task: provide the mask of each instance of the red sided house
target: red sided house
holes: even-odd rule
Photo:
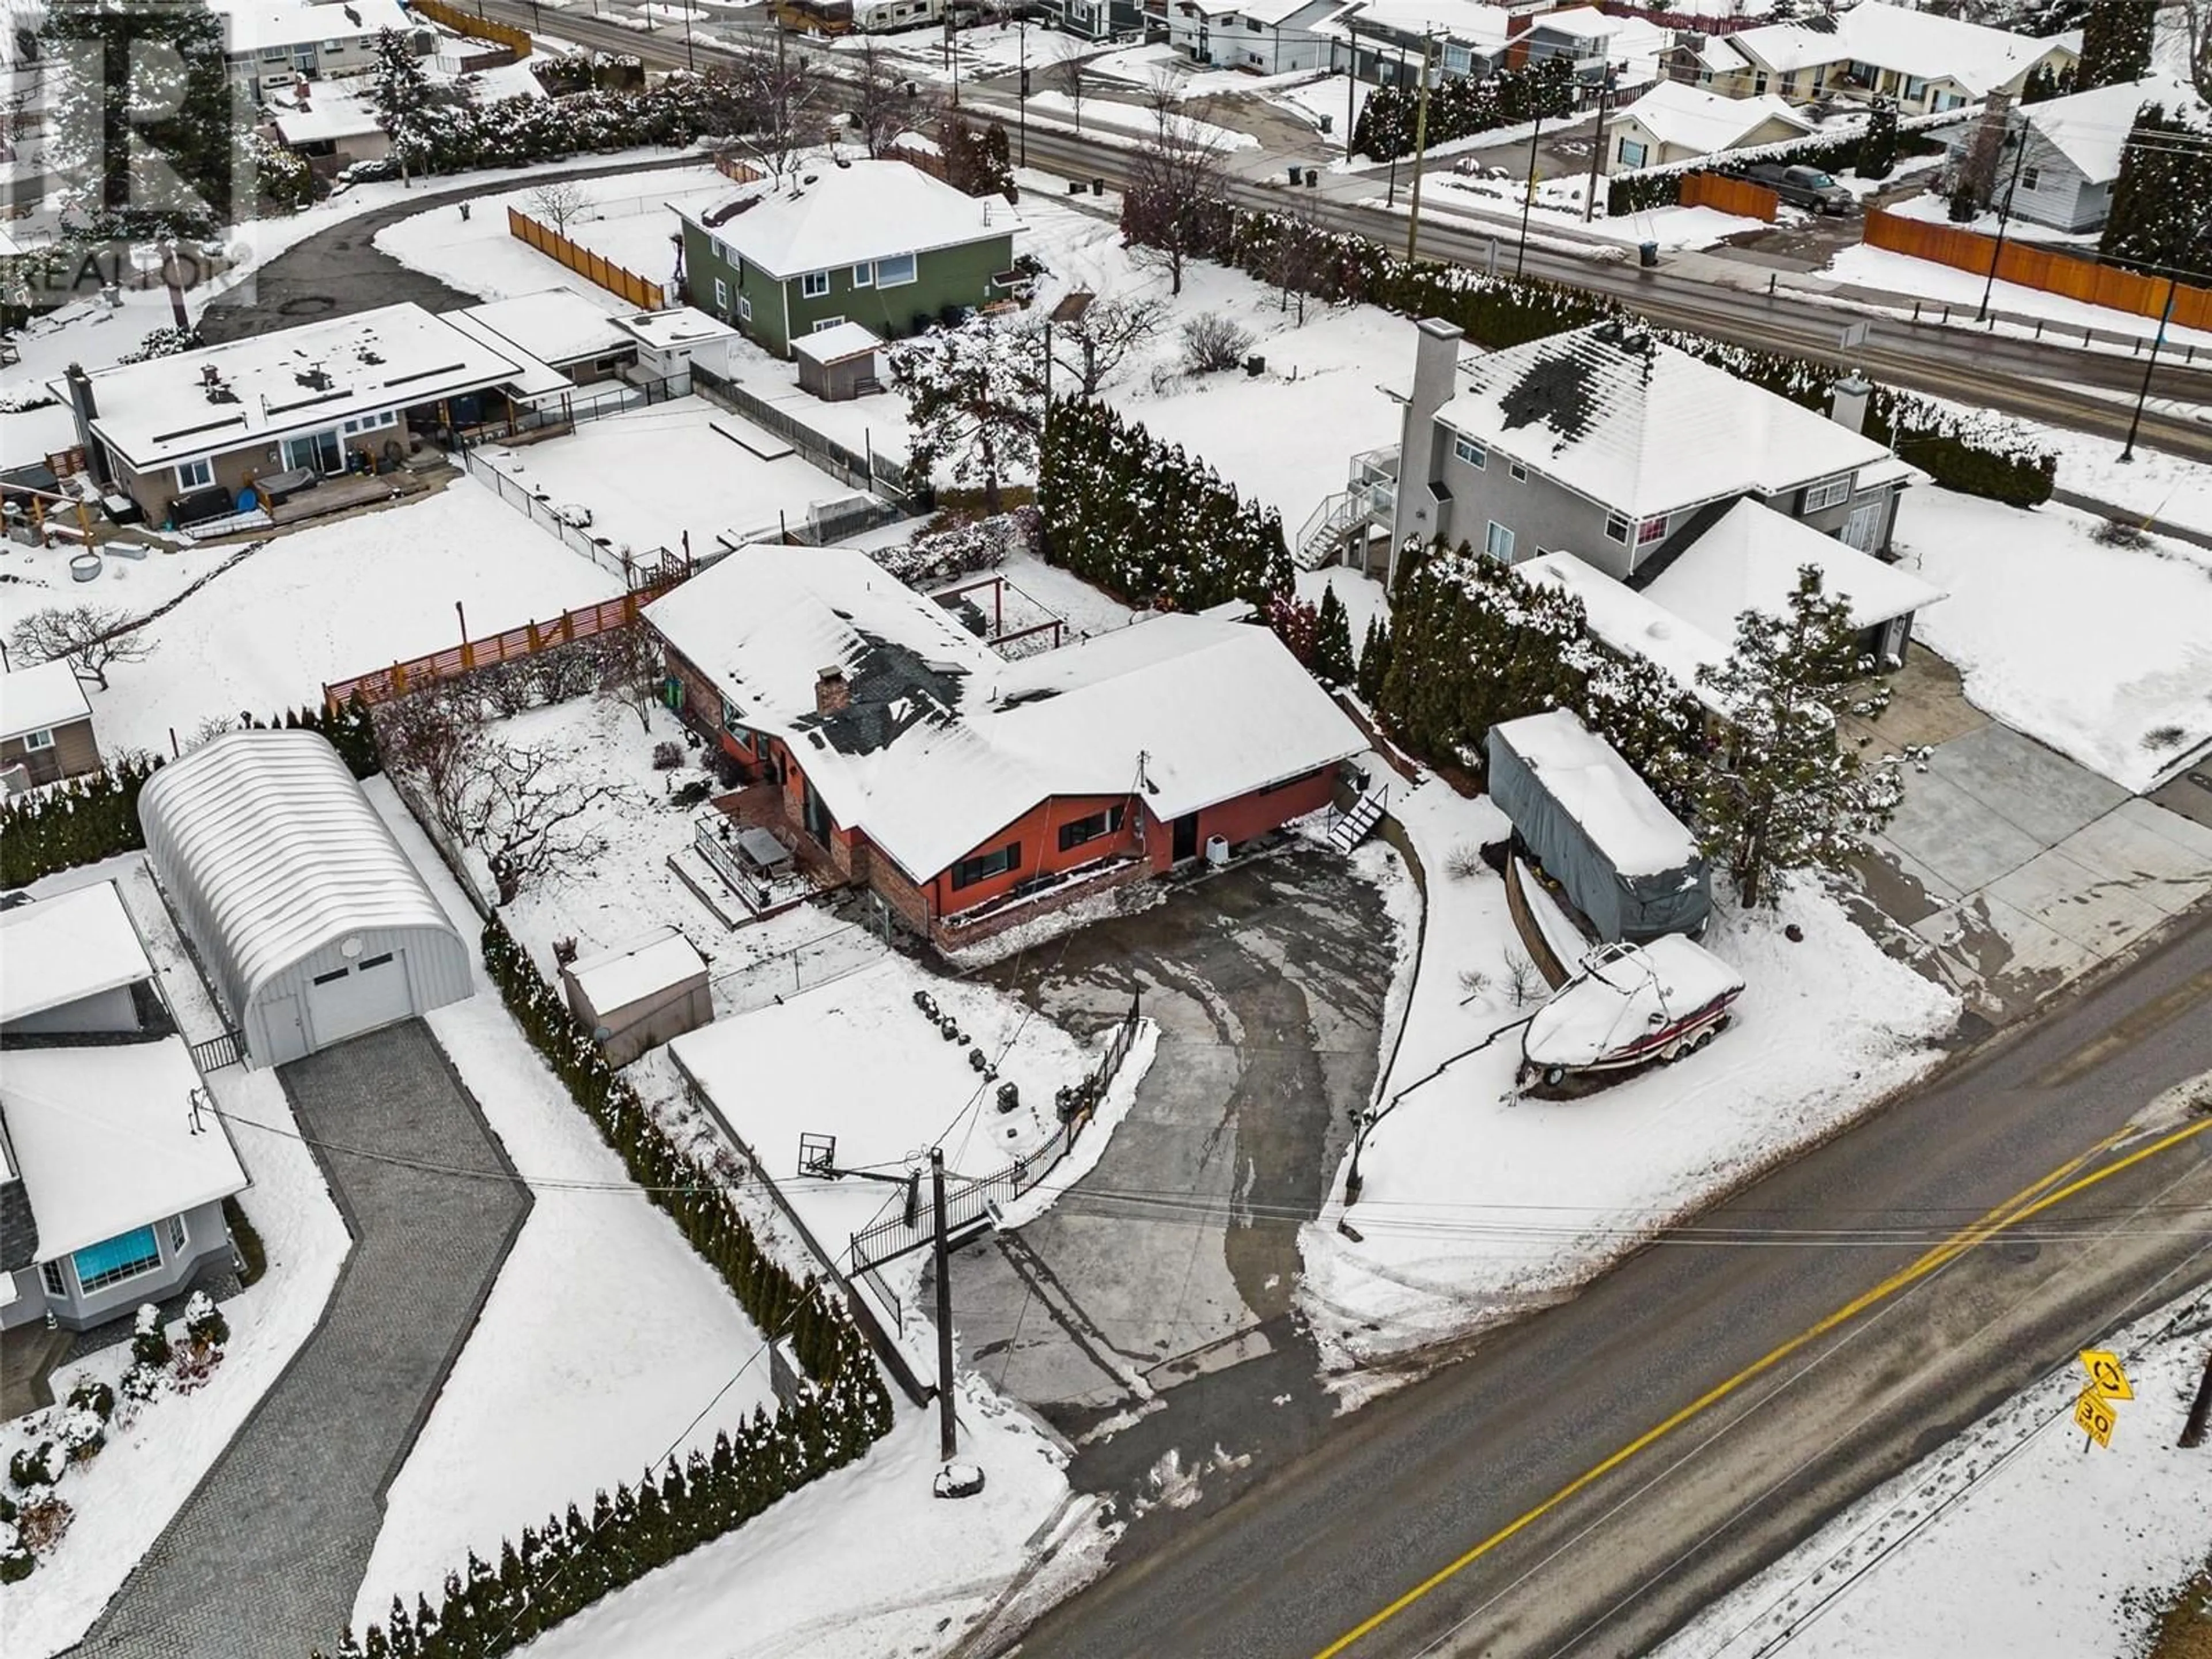
[[[1013,661],[1003,659],[941,608],[854,550],[758,544],[740,549],[652,605],[643,614],[662,642],[685,718],[779,796],[786,827],[819,850],[842,877],[872,886],[911,926],[953,949],[1048,906],[1236,847],[1330,803],[1340,763],[1366,747],[1363,736],[1267,629],[1190,615],[1163,615],[1065,648]]]

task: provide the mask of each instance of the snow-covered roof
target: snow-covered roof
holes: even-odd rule
[[[882,339],[863,324],[849,320],[829,328],[794,337],[791,343],[794,354],[818,364],[834,363],[874,352],[884,345]]]
[[[1571,710],[1557,709],[1504,722],[1492,728],[1492,738],[1510,746],[1623,877],[1658,875],[1697,866],[1703,858],[1695,839],[1607,741],[1589,731]]]
[[[1436,416],[1446,427],[1501,450],[1565,486],[1635,520],[1753,490],[1769,494],[1886,458],[1884,447],[1820,415],[1709,365],[1629,325],[1609,321],[1544,337],[1462,362],[1461,392]]]
[[[801,173],[796,185],[767,180],[743,186],[715,210],[696,222],[723,246],[779,280],[892,256],[927,252],[1002,236],[1023,228],[1020,215],[1000,197],[971,198],[902,161],[857,160],[842,162],[820,161]]]
[[[1675,82],[1663,80],[1620,112],[1620,118],[1636,120],[1662,144],[1687,149],[1700,154],[1711,154],[1738,145],[1766,123],[1778,120],[1802,132],[1812,132],[1814,125],[1777,94],[1768,94],[1749,98],[1733,98]]]
[[[603,1018],[632,1004],[682,985],[705,974],[706,961],[685,937],[673,927],[662,927],[573,963],[567,971],[583,993],[594,1012]]]
[[[383,131],[379,115],[370,100],[343,89],[343,83],[319,80],[300,83],[307,88],[305,101],[298,101],[298,92],[270,94],[265,99],[272,123],[283,143],[293,145],[356,137]]]
[[[2193,118],[2201,124],[2212,111],[2191,87],[2172,76],[2160,74],[2021,106],[2016,115],[2069,159],[2087,183],[2107,183],[2118,179],[2124,149],[2138,110],[2145,104],[2162,104],[2167,115]]]
[[[1451,40],[1486,48],[1501,47],[1507,40],[1512,15],[1502,6],[1471,0],[1356,0],[1315,25],[1314,33],[1349,40],[1356,31],[1364,42],[1372,30],[1415,36],[1431,30]]]
[[[114,882],[110,881],[0,913],[0,1024],[8,1023],[150,978],[154,971]]]
[[[65,659],[56,659],[0,675],[0,739],[18,738],[31,732],[50,730],[92,718],[88,701],[72,666]]]
[[[1809,564],[1820,571],[1826,592],[1849,599],[1850,625],[1863,630],[1943,599],[1944,592],[1904,569],[1848,546],[1839,540],[1752,500],[1739,501],[1666,565],[1644,590],[1651,600],[1719,640],[1735,639],[1737,618],[1747,609],[1778,617],[1785,613],[1802,568]]]
[[[643,344],[660,350],[716,339],[735,337],[739,331],[706,313],[690,307],[680,307],[614,318],[615,326]]]
[[[407,407],[550,371],[514,348],[501,351],[409,301],[337,319],[248,336],[217,345],[88,373],[98,410],[93,428],[135,469],[142,471],[336,425],[347,417]],[[55,379],[47,388],[64,406],[70,401],[66,380]]]
[[[1765,25],[1730,34],[1729,42],[1754,61],[1783,73],[1852,60],[1932,80],[1948,77],[1976,97],[2031,69],[2055,51],[2071,49],[2065,37],[2033,37],[1879,0],[1862,0],[1860,3],[1814,22]]]
[[[574,289],[558,286],[537,293],[477,305],[447,315],[446,319],[465,327],[470,323],[488,332],[494,348],[510,347],[556,368],[624,351],[631,346],[631,337],[606,310]]]
[[[338,40],[372,40],[386,27],[410,35],[416,26],[398,0],[343,0],[343,3],[301,3],[299,0],[210,0],[209,9],[222,21],[226,53]]]
[[[1699,683],[1698,670],[1706,665],[1718,665],[1729,654],[1722,641],[1571,553],[1547,553],[1511,566],[1514,575],[1534,585],[1547,586],[1569,592],[1582,601],[1591,633],[1615,650],[1647,658],[1674,680],[1682,690],[1711,707],[1719,707],[1715,693]]]
[[[906,587],[857,550],[760,544],[743,548],[649,606],[647,616],[671,645],[714,680],[746,725],[784,740],[840,824],[858,826],[915,879],[930,878],[1049,796],[1128,794],[1141,787],[1148,810],[1164,821],[1330,764],[1364,748],[1359,732],[1267,629],[1191,616],[1166,616],[1019,662],[1003,661],[935,603]],[[817,713],[817,681],[831,666],[845,672],[851,707],[827,718]]]
[[[1318,0],[1178,0],[1181,8],[1210,18],[1228,15],[1240,15],[1272,27],[1278,27],[1315,3]]]
[[[0,1106],[38,1230],[38,1260],[50,1261],[242,1190],[248,1182],[222,1125],[210,1105],[202,1105],[195,1125],[191,1098],[201,1081],[184,1040],[173,1036],[152,1042],[10,1049],[0,1077]]]
[[[1583,39],[1608,39],[1620,32],[1624,20],[1608,15],[1593,6],[1577,6],[1536,14],[1530,21],[1530,33],[1537,31]]]
[[[313,951],[366,928],[426,928],[452,934],[452,925],[333,748],[313,732],[270,729],[230,732],[159,770],[141,791],[138,811],[155,862],[189,921],[204,918],[194,936],[238,1018],[264,981]]]

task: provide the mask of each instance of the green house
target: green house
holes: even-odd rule
[[[734,325],[757,343],[787,358],[794,337],[857,322],[888,340],[920,332],[963,308],[980,307],[1006,295],[996,279],[1010,273],[1019,216],[1001,197],[970,198],[902,161],[822,161],[789,179],[742,185],[732,198],[702,215],[683,215],[684,283],[690,304]]]

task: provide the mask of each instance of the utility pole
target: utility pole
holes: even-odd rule
[[[1590,173],[1585,203],[1584,219],[1587,223],[1593,219],[1596,191],[1606,147],[1606,119],[1615,82],[1616,68],[1608,63],[1603,70],[1597,110],[1596,129],[1592,147]]]
[[[2016,189],[2027,148],[2025,131],[2016,137],[2008,131],[2003,142],[2014,147],[2014,162],[2000,210],[2000,222],[1990,258],[1987,277],[1976,318],[1978,323],[1987,321],[1990,301],[2008,225],[2010,204]]]
[[[1349,34],[1349,64],[1347,72],[1346,108],[1344,141],[1347,162],[1353,153],[1352,137],[1356,123],[1356,88],[1358,82],[1357,14],[1347,14],[1346,20]]]
[[[1416,258],[1423,166],[1425,142],[1425,119],[1429,100],[1433,35],[1425,27],[1414,139],[1413,168],[1409,197],[1409,222],[1406,257],[1409,264]]]
[[[1516,282],[1522,278],[1527,248],[1530,212],[1537,179],[1536,175],[1538,150],[1543,118],[1542,104],[1540,100],[1530,141],[1528,175],[1524,187],[1524,200],[1519,246],[1516,253],[1515,276]]]
[[[952,107],[958,108],[960,104],[954,9],[950,0],[946,0],[945,10],[945,49],[946,62],[951,76],[950,101]]]
[[[2179,1449],[2194,1449],[2203,1443],[2209,1419],[2212,1419],[2212,1348],[2208,1348],[2203,1376],[2182,1434],[2177,1443]]]
[[[934,1221],[934,1260],[939,1374],[939,1385],[941,1460],[950,1462],[957,1452],[956,1415],[953,1392],[953,1364],[952,1316],[947,1245],[947,1213],[942,1147],[933,1146],[930,1154]]]
[[[1019,73],[1018,101],[1018,165],[1026,167],[1026,104],[1030,94],[1030,77],[1026,58],[1026,27],[1027,15],[1025,12],[1018,20],[1019,46]]]
[[[2124,450],[2118,459],[2125,464],[2134,462],[2133,450],[2159,353],[2174,307],[2179,276],[2170,274],[2168,293],[2146,363],[2145,370]]]

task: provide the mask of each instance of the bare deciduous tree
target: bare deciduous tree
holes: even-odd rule
[[[568,224],[580,215],[586,204],[586,196],[579,185],[571,179],[557,179],[544,182],[531,191],[526,198],[533,216],[551,227],[556,234],[565,237]]]
[[[1227,371],[1238,367],[1254,340],[1250,332],[1221,313],[1209,312],[1198,314],[1186,322],[1182,331],[1184,368],[1188,374],[1196,374]]]
[[[1071,55],[1061,58],[1048,71],[1057,88],[1069,101],[1076,130],[1081,132],[1081,109],[1088,83],[1087,64],[1080,56]]]
[[[1185,264],[1204,249],[1212,217],[1219,212],[1224,166],[1219,141],[1212,128],[1186,112],[1169,85],[1155,87],[1150,98],[1154,131],[1135,154],[1125,196],[1124,216],[1132,250],[1139,258],[1167,271],[1173,295],[1181,294]]]
[[[726,79],[732,119],[728,144],[773,179],[780,179],[795,169],[800,152],[823,143],[828,129],[830,86],[815,70],[811,58],[786,50],[780,34],[774,48],[752,47],[738,53]]]
[[[1108,298],[1094,301],[1075,320],[1047,325],[1042,317],[1032,317],[1023,329],[1032,343],[1037,367],[1038,391],[1043,391],[1045,352],[1049,339],[1054,371],[1066,373],[1080,397],[1095,398],[1133,350],[1158,335],[1166,319],[1166,306],[1158,300]]]
[[[1329,233],[1320,221],[1316,189],[1295,192],[1277,216],[1276,241],[1269,258],[1270,274],[1279,290],[1279,309],[1289,311],[1295,295],[1297,326],[1304,326],[1309,295],[1328,265]]]
[[[1504,954],[1504,984],[1513,1006],[1517,1008],[1540,998],[1544,984],[1543,977],[1530,957],[1515,947],[1508,946]]]
[[[599,690],[628,706],[636,713],[645,731],[651,732],[653,709],[659,702],[665,672],[664,659],[653,634],[640,622],[597,636],[592,643],[598,670]]]
[[[85,604],[43,609],[23,618],[10,633],[8,644],[18,668],[55,659],[67,660],[81,679],[89,679],[103,690],[109,689],[108,668],[117,663],[143,661],[154,650],[154,642],[136,633],[138,623],[118,608]]]
[[[871,158],[881,159],[890,154],[897,140],[934,116],[936,100],[908,92],[915,84],[896,69],[872,35],[849,60],[858,76],[853,89],[853,131]]]

